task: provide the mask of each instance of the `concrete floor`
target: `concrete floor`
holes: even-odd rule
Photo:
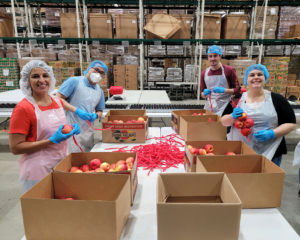
[[[13,155],[10,151],[8,144],[8,132],[1,132],[3,125],[1,125],[0,128],[0,240],[20,240],[24,236],[24,232],[21,208],[20,203],[20,197],[23,193],[18,179],[19,177],[19,170],[17,162],[18,156]],[[298,193],[300,186],[298,176],[298,169],[293,167],[292,164],[295,146],[300,141],[300,137],[294,132],[287,136],[286,140],[289,150],[288,154],[283,156],[283,159],[281,167],[286,172],[282,202],[282,206],[278,209],[294,229],[300,236],[300,198],[298,197]],[[101,136],[101,132],[96,132],[95,137],[95,141],[96,143]],[[153,126],[158,127],[162,127],[165,125],[161,122],[157,123],[155,122]],[[170,119],[164,119],[168,127],[171,126]],[[97,120],[96,127],[100,127],[101,125]],[[300,129],[300,120],[296,127]],[[181,101],[177,103],[183,104],[186,102]],[[0,118],[0,122],[5,120]],[[186,103],[192,103],[190,100]],[[153,119],[157,121],[161,119]],[[172,103],[176,103],[174,100]]]

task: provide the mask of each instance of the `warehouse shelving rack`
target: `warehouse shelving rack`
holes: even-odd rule
[[[140,45],[140,89],[143,90],[143,86],[144,58],[144,46],[149,45],[154,45],[158,41],[163,45],[182,45],[187,42],[195,47],[195,55],[191,56],[194,60],[195,70],[197,66],[201,69],[202,56],[197,54],[200,47],[200,54],[204,45],[212,44],[229,45],[241,45],[246,43],[251,45],[250,56],[252,58],[252,51],[254,44],[260,45],[260,50],[258,58],[260,63],[262,57],[264,45],[298,45],[300,41],[296,39],[264,39],[265,23],[268,6],[300,6],[300,0],[290,0],[274,1],[270,0],[234,1],[227,1],[183,0],[110,0],[109,3],[105,0],[69,0],[8,0],[3,0],[0,7],[12,7],[12,12],[16,37],[12,38],[2,38],[4,43],[17,43],[18,56],[21,57],[19,43],[29,43],[33,40],[38,43],[49,44],[57,44],[59,40],[64,40],[66,44],[79,44],[79,51],[80,61],[82,64],[82,44],[86,43],[87,58],[90,58],[89,48],[88,45],[96,41],[102,44],[119,44]],[[185,5],[185,9],[192,9],[196,8],[196,16],[201,16],[202,29],[199,35],[199,23],[200,19],[196,17],[196,34],[195,39],[170,39],[166,40],[158,39],[144,39],[143,35],[144,19],[144,9],[157,9],[161,8],[166,9],[183,9],[179,5]],[[115,8],[114,4],[118,4],[117,8],[139,8],[139,25],[139,39],[100,39],[88,38],[87,11],[87,7],[98,8]],[[203,23],[205,6],[209,6],[210,9],[225,8],[243,9],[252,8],[253,14],[251,22],[251,26],[249,39],[228,40],[224,39],[203,39]],[[84,34],[86,38],[34,38],[34,32],[40,30],[41,34],[42,32],[50,29],[46,27],[37,28],[33,28],[31,12],[32,7],[38,7],[38,15],[41,19],[41,7],[76,8],[78,35],[80,37],[79,18],[79,8],[82,7],[83,11],[83,18],[85,29]],[[265,6],[264,11],[263,29],[262,34],[262,39],[251,39],[254,33],[254,29],[257,9],[257,6]],[[18,6],[25,8],[25,17],[26,27],[30,37],[18,37],[18,30],[24,32],[25,28],[17,28],[16,23],[16,16],[14,8]],[[198,76],[197,95],[197,99],[200,100],[200,79]],[[60,28],[52,28],[53,32],[60,31]],[[161,7],[155,7],[150,5],[164,5]],[[197,73],[195,72],[195,79]]]

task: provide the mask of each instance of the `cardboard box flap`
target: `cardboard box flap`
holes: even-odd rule
[[[2,12],[0,12],[0,18],[5,18],[11,20],[14,18],[10,15],[6,14]]]
[[[226,175],[226,173],[223,178],[222,184],[221,185],[220,192],[219,194],[224,204],[225,203],[241,203],[241,201],[238,196],[231,183]]]
[[[205,116],[201,115],[203,116],[181,116],[181,119],[185,120],[187,122],[202,122],[204,123],[209,121],[209,119],[210,119],[215,122],[220,122],[221,118],[220,116],[216,115],[203,115]]]
[[[146,110],[109,110],[107,114],[105,115],[108,116],[114,116],[112,115],[121,116],[146,116]]]
[[[262,172],[265,173],[285,173],[284,171],[271,161],[265,157],[263,155],[262,168]]]

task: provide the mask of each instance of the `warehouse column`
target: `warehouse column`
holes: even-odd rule
[[[196,17],[195,15],[196,21],[196,32],[195,39],[199,39],[199,25],[200,9],[200,0],[198,0],[198,4],[196,12]],[[194,55],[194,82],[198,82],[198,79],[196,79],[197,71],[197,58],[199,42],[196,42],[195,50]],[[192,52],[191,54],[191,59],[192,57]]]
[[[83,7],[83,15],[85,30],[85,38],[89,38],[88,20],[87,7],[85,3],[85,0],[82,1]],[[90,51],[88,43],[88,41],[86,41],[86,54],[87,62],[88,62],[92,61],[90,59]]]
[[[253,39],[255,35],[256,18],[257,14],[257,10],[258,0],[256,0],[254,9],[252,7],[252,17],[250,33],[250,39]],[[252,60],[253,50],[253,44],[255,43],[251,42],[251,47],[248,52],[248,58],[250,58],[250,55]]]
[[[264,40],[265,28],[266,19],[267,11],[268,4],[268,0],[265,0],[265,4],[264,15],[263,21],[262,36],[262,40]],[[259,62],[257,63],[261,64],[262,55],[263,51],[263,41],[260,46],[259,57]]]
[[[78,36],[79,40],[81,38],[80,25],[79,11],[79,7],[78,4],[79,6],[78,0],[75,0],[76,6],[76,12],[77,24]],[[82,45],[80,40],[78,41],[79,45],[79,54],[80,62],[81,76],[83,76],[82,61]]]
[[[140,43],[139,47],[140,47],[140,82],[140,90],[143,90],[143,85],[144,67],[144,45],[142,39],[144,39],[143,24],[144,26],[144,17],[143,0],[139,0],[139,19],[140,17],[139,26],[140,33],[139,35]]]
[[[12,13],[13,17],[14,27],[15,33],[15,37],[18,37],[18,34],[16,20],[15,11],[14,4],[14,0],[11,0]],[[19,42],[17,42],[17,48],[18,58],[21,58],[20,49]]]
[[[43,34],[44,36],[43,31],[43,26],[42,22],[41,9],[40,4],[38,4],[38,10],[40,25],[41,31],[41,35],[42,39],[44,37]],[[43,41],[42,45],[44,49],[45,48],[44,43]]]
[[[201,73],[202,57],[202,53],[203,45],[201,40],[200,46],[199,61],[199,74],[198,79],[197,96],[197,100],[200,100],[200,93]],[[204,12],[205,4],[205,0],[202,0],[201,15],[201,30],[200,39],[203,40],[203,34],[204,18]]]

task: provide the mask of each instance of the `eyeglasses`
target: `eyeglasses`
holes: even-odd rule
[[[98,68],[94,67],[93,69],[98,73],[102,75],[105,75],[105,72],[104,71],[100,71]]]

